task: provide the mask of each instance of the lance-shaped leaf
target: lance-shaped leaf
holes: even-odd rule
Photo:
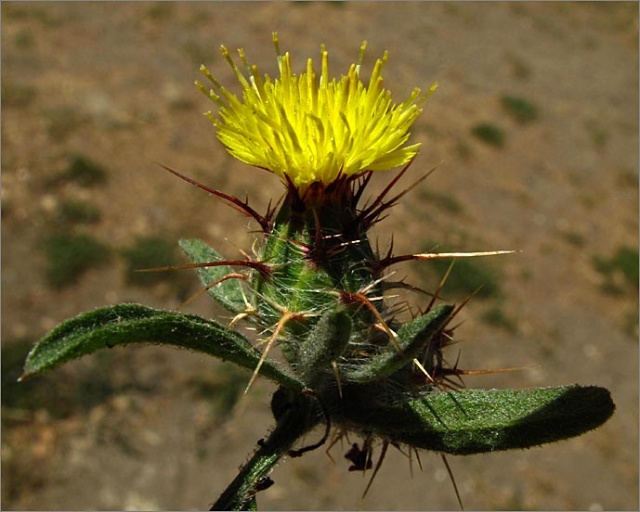
[[[215,322],[192,315],[163,311],[136,304],[123,304],[98,309],[66,321],[54,329],[34,346],[27,358],[22,379],[55,367],[63,363],[104,348],[137,343],[148,343],[174,346],[201,352],[236,364],[253,371],[260,360],[260,354],[244,336]],[[290,389],[301,390],[304,386],[298,380],[281,370],[269,361],[264,361],[260,370],[261,374]]]
[[[435,334],[439,332],[446,323],[454,308],[453,306],[444,304],[438,306],[428,313],[404,324],[397,334],[397,339],[401,352],[395,346],[389,346],[387,351],[373,358],[368,362],[351,371],[345,372],[347,379],[351,381],[363,383],[389,376],[407,364],[424,351]]]
[[[474,390],[440,393],[418,399],[396,400],[383,403],[378,399],[365,399],[364,388],[349,396],[350,406],[343,411],[347,421],[359,424],[360,428],[372,431],[395,442],[404,443],[419,448],[457,455],[463,455],[530,447],[578,436],[601,425],[613,414],[615,407],[609,392],[601,387],[572,385],[559,387],[516,390]]]
[[[196,269],[198,276],[207,289],[208,294],[227,310],[235,314],[241,313],[245,311],[246,307],[243,290],[240,282],[237,278],[227,279],[223,278],[234,273],[234,270],[228,265],[221,266],[201,267]],[[221,261],[225,259],[219,253],[199,239],[181,239],[178,244],[185,254],[196,264]]]

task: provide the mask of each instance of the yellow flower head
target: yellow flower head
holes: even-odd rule
[[[243,89],[241,99],[218,83],[205,66],[200,69],[214,85],[210,91],[197,81],[197,86],[220,107],[216,116],[208,111],[208,116],[216,127],[218,138],[233,156],[246,163],[269,170],[289,181],[299,190],[305,190],[311,183],[319,182],[326,186],[341,176],[351,176],[367,170],[375,171],[392,169],[404,165],[414,157],[420,145],[405,145],[410,135],[409,129],[421,112],[421,104],[437,88],[435,83],[424,96],[416,87],[405,102],[397,104],[392,101],[390,91],[383,87],[382,71],[388,56],[387,52],[376,61],[368,86],[362,82],[359,75],[366,44],[362,44],[358,64],[352,64],[347,74],[338,80],[329,77],[328,52],[321,46],[321,70],[319,78],[314,69],[312,59],[308,59],[305,73],[297,75],[292,72],[289,53],[281,54],[276,32],[273,37],[281,77],[272,80],[266,73],[263,78],[256,65],[249,65],[242,48],[239,54],[248,76],[237,67],[226,48],[222,46],[222,54],[234,71]]]

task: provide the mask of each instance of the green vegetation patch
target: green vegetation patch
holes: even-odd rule
[[[63,176],[67,180],[72,181],[83,187],[90,187],[106,183],[107,179],[107,173],[104,167],[85,156],[81,155],[75,155],[71,160]]]
[[[566,232],[561,232],[561,236],[564,241],[573,246],[578,247],[583,247],[585,244],[585,237],[581,234],[574,231],[564,231]]]
[[[593,119],[585,122],[585,128],[593,144],[597,149],[601,149],[605,147],[609,139],[609,131],[597,120]]]
[[[502,307],[496,304],[492,306],[483,313],[482,320],[489,325],[499,328],[511,333],[517,333],[517,325],[515,321],[509,317],[507,315]]]
[[[605,279],[604,288],[608,292],[616,294],[623,292],[621,281],[638,291],[640,278],[639,265],[639,253],[638,248],[624,246],[619,248],[615,255],[608,259],[601,256],[593,256],[593,262],[595,269],[603,275]]]
[[[75,131],[79,128],[82,121],[82,117],[77,110],[69,106],[55,106],[44,111],[43,116],[46,123],[48,133],[52,140],[56,142],[63,142]]]
[[[99,209],[92,204],[84,201],[72,200],[67,200],[60,203],[57,215],[57,219],[59,223],[69,226],[77,224],[90,224],[98,222],[101,217],[101,213]]]
[[[526,99],[514,96],[505,95],[501,98],[501,102],[506,111],[518,122],[522,124],[530,123],[538,118],[538,108]]]
[[[104,264],[110,259],[110,249],[91,236],[82,234],[77,235],[57,233],[44,239],[43,246],[47,258],[46,279],[53,288],[62,288],[76,282],[83,273],[90,269],[98,267]]]
[[[503,147],[505,142],[505,135],[503,129],[492,123],[486,122],[482,122],[477,124],[473,127],[471,132],[476,138],[489,145],[496,147]]]
[[[177,258],[177,252],[175,243],[159,237],[140,237],[130,247],[123,249],[122,254],[127,263],[126,278],[128,284],[143,286],[152,286],[161,282],[174,281],[178,276],[177,271],[140,272],[138,270],[165,267],[172,264]]]
[[[450,194],[444,194],[429,190],[424,189],[420,189],[419,195],[421,200],[429,204],[449,213],[456,214],[462,213],[464,209],[461,203],[455,197]]]
[[[29,106],[37,96],[37,92],[35,88],[28,85],[12,83],[3,83],[1,88],[2,104],[3,108],[7,106],[20,108]]]

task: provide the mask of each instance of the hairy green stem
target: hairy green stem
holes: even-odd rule
[[[275,428],[266,439],[259,442],[259,448],[247,463],[243,466],[238,474],[212,506],[210,510],[255,510],[255,494],[261,490],[261,485],[281,458],[289,453],[295,443],[318,423],[321,418],[318,414],[318,408],[313,398],[299,394],[297,399],[293,402],[284,404],[284,411],[280,417]]]

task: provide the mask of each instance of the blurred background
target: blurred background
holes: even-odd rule
[[[199,237],[232,259],[251,247],[256,226],[220,202],[163,171],[160,162],[222,191],[244,197],[260,212],[284,190],[277,178],[234,161],[216,140],[213,127],[201,113],[215,107],[193,85],[202,62],[232,90],[236,82],[218,47],[245,48],[249,60],[274,77],[277,69],[270,33],[275,30],[298,71],[327,44],[332,75],[341,75],[357,57],[362,40],[369,41],[363,77],[386,48],[390,53],[384,82],[400,102],[415,88],[440,83],[412,132],[423,150],[400,185],[407,186],[435,165],[439,169],[401,202],[373,234],[384,251],[393,235],[395,254],[432,250],[521,249],[517,255],[457,262],[443,295],[459,303],[481,283],[483,290],[462,312],[457,344],[446,355],[466,370],[532,366],[524,371],[465,378],[467,388],[519,388],[576,383],[606,386],[612,392],[618,411],[604,427],[574,440],[523,451],[448,459],[467,509],[638,509],[638,7],[636,3],[226,2],[147,2],[113,3],[2,2],[2,509],[204,509],[214,501],[273,423],[267,403],[274,386],[263,380],[241,398],[249,374],[200,355],[154,347],[127,348],[101,352],[19,385],[15,382],[30,346],[61,321],[98,306],[130,301],[173,310],[200,288],[192,271],[136,275],[132,269],[185,263],[176,246],[180,237]],[[391,449],[366,499],[360,500],[369,476],[348,472],[347,443],[330,449],[334,462],[320,450],[281,464],[272,475],[276,484],[258,496],[261,509],[458,509],[456,498],[443,463],[436,454],[421,453],[422,470]],[[421,262],[398,267],[396,276],[433,291],[449,262]],[[205,295],[183,310],[227,321]],[[370,192],[382,189],[393,174],[377,175]]]

